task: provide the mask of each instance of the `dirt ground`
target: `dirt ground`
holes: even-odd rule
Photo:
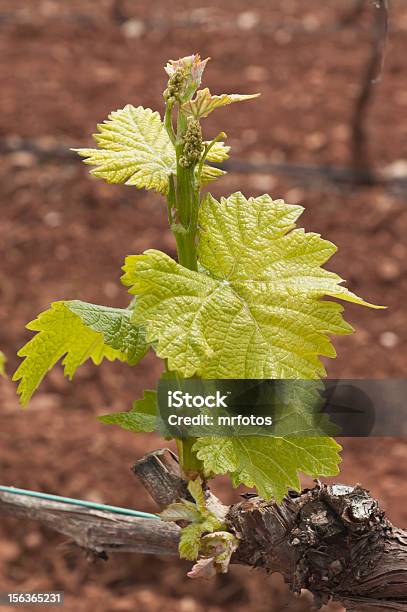
[[[260,100],[216,113],[206,124],[208,137],[226,130],[235,157],[253,162],[346,166],[350,157],[350,120],[369,48],[372,7],[348,27],[337,27],[353,6],[352,0],[308,0],[228,0],[123,2],[114,8],[111,0],[0,0],[0,66],[1,96],[0,133],[0,347],[7,354],[9,374],[17,365],[16,351],[30,336],[23,326],[55,300],[76,298],[123,307],[128,298],[118,279],[125,255],[153,247],[175,254],[161,197],[123,186],[109,186],[88,176],[87,167],[65,154],[69,147],[91,144],[90,135],[110,111],[131,103],[161,109],[165,61],[197,51],[212,58],[205,83],[215,92],[262,92]],[[159,365],[151,354],[135,369],[108,363],[96,368],[85,364],[77,373],[75,384],[66,382],[59,367],[49,374],[26,411],[18,409],[14,385],[7,379],[0,382],[0,483],[146,510],[155,509],[128,469],[136,458],[161,444],[154,435],[138,436],[97,423],[94,415],[127,408],[158,377]],[[336,243],[340,249],[330,267],[347,279],[350,288],[370,301],[389,306],[385,312],[347,306],[347,317],[358,333],[335,341],[339,357],[327,364],[329,377],[368,378],[402,378],[406,376],[407,207],[404,190],[380,186],[353,188],[258,171],[250,174],[230,173],[211,190],[216,196],[241,189],[247,195],[266,193],[306,207],[302,223]],[[89,566],[80,551],[37,525],[10,519],[0,523],[0,590],[65,590],[66,612],[160,610],[188,612],[312,610],[306,593],[297,601],[288,595],[279,578],[237,568],[205,586],[185,578],[188,564],[169,558],[119,555]],[[407,5],[401,0],[392,2],[390,37],[384,68],[368,116],[371,161],[374,167],[404,177],[407,173],[407,94],[405,90],[407,31]],[[407,443],[404,439],[344,440],[342,482],[361,482],[382,501],[391,519],[402,527],[407,525],[406,485]],[[221,478],[216,488],[226,501],[237,500],[239,493]]]

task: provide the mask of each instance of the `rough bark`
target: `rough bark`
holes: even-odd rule
[[[11,493],[0,492],[0,516],[9,516],[39,521],[47,527],[64,535],[71,539],[80,547],[91,554],[105,558],[107,552],[130,552],[158,554],[178,554],[179,529],[176,525],[152,519],[139,518],[95,510],[73,505],[27,497]]]
[[[341,485],[327,486],[318,483],[314,488],[297,493],[291,492],[280,505],[252,496],[226,509],[212,493],[207,490],[207,499],[213,510],[225,518],[230,530],[238,536],[240,545],[231,562],[281,573],[294,592],[306,587],[315,595],[317,602],[321,604],[331,598],[342,602],[349,612],[407,611],[407,532],[391,525],[376,501],[361,486],[349,487]],[[87,509],[82,507],[30,498],[8,493],[0,493],[0,515],[18,516],[38,520],[47,526],[71,538],[82,548],[99,556],[105,556],[107,552],[140,552],[158,554],[176,554],[179,536],[179,527],[152,519],[138,518]],[[132,468],[160,508],[165,505],[188,495],[176,458],[170,451],[162,450],[147,455]]]
[[[331,597],[342,602],[349,611],[407,610],[407,532],[393,526],[387,519],[376,501],[361,486],[347,487],[342,485],[326,486],[317,484],[313,489],[290,495],[279,505],[264,501],[256,497],[232,506],[227,517],[230,527],[242,540],[236,555],[236,561],[271,571],[279,571],[293,590],[309,589],[320,603],[326,602]]]

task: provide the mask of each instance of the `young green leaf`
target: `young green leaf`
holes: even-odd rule
[[[328,335],[350,333],[353,329],[341,318],[342,307],[335,302],[321,301],[321,297],[330,296],[372,307],[341,285],[342,280],[339,276],[320,267],[337,251],[335,246],[314,233],[306,233],[301,229],[294,229],[296,220],[302,211],[302,207],[287,205],[282,200],[274,201],[268,196],[247,199],[238,193],[218,202],[209,194],[201,206],[199,220],[200,229],[199,260],[210,275],[189,271],[161,252],[152,250],[126,259],[124,284],[131,286],[130,292],[139,296],[134,311],[134,322],[147,324],[148,342],[154,342],[157,355],[168,360],[169,368],[186,377],[196,374],[204,378],[317,378],[326,372],[318,356],[334,357],[335,352]]]
[[[113,309],[102,306],[98,306],[77,301],[60,301],[52,304],[50,309],[42,313],[33,321],[26,325],[28,329],[38,332],[17,354],[25,358],[13,376],[14,381],[20,380],[18,391],[22,405],[26,405],[48,371],[63,357],[64,374],[71,379],[77,368],[90,358],[97,366],[103,359],[127,361],[133,365],[142,358],[148,349],[142,329],[131,322],[131,310],[123,309]]]
[[[215,142],[211,147],[207,155],[206,159],[208,162],[221,163],[229,158],[230,146],[226,145],[222,142]],[[207,145],[212,144],[208,141],[204,141],[203,145]]]
[[[161,512],[159,514],[161,520],[170,522],[185,521],[196,523],[201,521],[201,514],[194,503],[183,499],[179,502],[175,502],[171,504]]]
[[[191,524],[181,529],[179,549],[181,558],[192,560],[197,559],[201,545],[201,536],[206,533],[209,534],[225,528],[224,522],[206,507],[205,496],[202,487],[202,479],[199,477],[188,483],[188,490],[195,501],[195,504],[187,500],[183,500],[171,504],[159,515],[163,520],[176,522],[182,520],[191,522]]]
[[[94,134],[94,138],[100,149],[77,149],[78,154],[86,158],[85,163],[98,166],[90,173],[100,178],[104,178],[109,183],[124,183],[128,185],[134,185],[139,188],[153,189],[161,193],[166,193],[168,188],[168,177],[174,169],[174,151],[158,112],[154,112],[140,106],[136,108],[129,104],[123,109],[112,112],[104,123],[98,125],[99,134]]]
[[[298,491],[300,487],[298,471],[313,477],[324,476],[332,476],[339,473],[338,465],[340,461],[339,452],[341,448],[332,438],[324,437],[261,437],[233,438],[209,437],[198,439],[193,447],[198,457],[204,464],[205,470],[210,473],[223,474],[229,473],[235,486],[243,484],[249,487],[255,487],[260,495],[266,499],[273,498],[280,502],[290,487]]]
[[[229,158],[230,147],[225,145],[223,142],[216,142],[211,147],[206,156],[206,161],[208,162],[221,163]],[[205,185],[217,179],[226,174],[224,170],[204,163],[203,165],[200,184]],[[207,142],[202,143],[205,145],[211,144]],[[198,173],[198,166],[195,171]]]
[[[217,108],[237,102],[239,102],[257,98],[260,94],[241,95],[239,94],[230,94],[212,95],[208,88],[205,88],[196,92],[195,98],[183,104],[182,108],[186,115],[198,119],[205,118]]]
[[[179,549],[180,557],[187,560],[194,560],[198,558],[200,547],[201,537],[203,532],[203,528],[202,523],[192,523],[181,530],[180,537]]]
[[[109,183],[123,183],[127,185],[133,185],[139,188],[151,189],[163,194],[167,194],[169,187],[169,176],[176,173],[176,153],[158,112],[153,112],[150,108],[136,107],[128,104],[125,108],[112,112],[104,123],[98,125],[99,133],[93,135],[99,149],[84,148],[76,150],[79,155],[85,158],[85,163],[97,167],[90,172],[96,177],[105,179]],[[217,143],[208,157],[208,161],[221,161],[228,157],[229,148],[222,143]],[[203,175],[205,182],[217,178],[206,164]]]
[[[202,481],[200,477],[199,477],[194,480],[190,480],[188,484],[188,489],[194,500],[197,508],[199,512],[203,513],[207,512],[205,500],[205,496],[202,487]]]
[[[115,424],[126,430],[136,432],[152,432],[156,430],[157,426],[157,398],[156,391],[145,390],[143,398],[135,401],[131,410],[126,412],[121,412],[109,414],[98,417],[100,421],[106,424]]]
[[[222,170],[222,169],[210,166],[211,165],[204,164],[203,169],[201,176],[201,185],[205,185],[225,175],[226,171]]]

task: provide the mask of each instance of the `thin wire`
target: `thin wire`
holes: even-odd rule
[[[0,492],[4,492],[19,495],[27,496],[47,500],[70,504],[119,514],[149,519],[160,519],[157,515],[131,509],[108,505],[82,500],[34,491],[12,487],[0,485]]]

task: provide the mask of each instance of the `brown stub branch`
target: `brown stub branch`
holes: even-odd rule
[[[330,487],[319,484],[310,490],[305,490],[300,494],[290,493],[280,505],[253,497],[227,508],[211,493],[207,490],[207,503],[216,514],[225,516],[229,529],[239,537],[240,544],[232,562],[281,573],[293,591],[308,588],[321,604],[331,598],[342,602],[349,612],[407,611],[407,532],[392,526],[374,499],[363,488],[338,485]],[[74,540],[82,549],[101,557],[111,552],[131,552],[159,554],[177,554],[179,528],[171,523],[104,512],[73,505],[27,497],[10,493],[0,493],[0,515],[34,519]],[[182,497],[188,497],[186,485],[182,478],[176,457],[166,449],[145,455],[132,469],[160,508]]]

